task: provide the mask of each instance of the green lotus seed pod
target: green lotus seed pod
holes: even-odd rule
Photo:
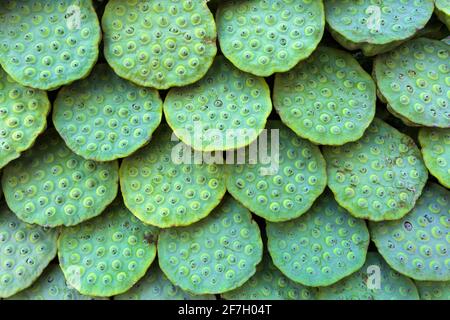
[[[440,41],[442,41],[448,45],[450,45],[450,36],[448,36],[444,38]]]
[[[49,100],[46,93],[42,91],[25,87],[16,82],[0,68],[0,169],[11,161],[19,157],[21,153],[31,147],[38,135],[44,131],[46,126],[46,118],[51,108]]]
[[[429,183],[412,211],[402,218],[394,221],[387,221],[369,224],[371,236],[380,253],[391,267],[403,274],[417,280],[436,281],[450,281],[450,259],[448,255],[450,244],[449,232],[450,228],[450,191],[437,184]]]
[[[273,95],[274,105],[283,122],[298,135],[317,144],[334,145],[339,145],[359,139],[367,128],[375,115],[376,97],[375,83],[370,76],[349,53],[337,49],[320,46],[307,60],[301,62],[294,68],[288,72],[276,75]]]
[[[430,173],[438,179],[440,183],[450,189],[450,128],[446,129],[432,128],[421,128],[419,132],[419,141],[422,148],[422,153],[424,162]]]
[[[272,109],[272,103],[270,97],[270,89],[264,79],[238,70],[222,56],[218,56],[210,69],[204,78],[192,85],[180,88],[174,88],[169,91],[164,102],[164,112],[166,120],[174,132],[182,141],[196,150],[205,151],[220,151],[240,148],[246,146],[255,140],[264,128]]]
[[[261,263],[257,266],[256,273],[245,283],[240,287],[231,291],[226,292],[222,294],[222,298],[229,300],[315,300],[316,289],[312,288],[306,287],[289,279],[280,272],[273,264],[271,258],[268,254],[265,254]]]
[[[391,109],[411,122],[422,126],[441,127],[450,128],[450,107],[449,103],[450,87],[448,80],[448,75],[450,71],[449,56],[450,46],[441,41],[423,38],[419,38],[407,42],[389,53],[377,56],[374,61],[374,73],[382,99],[387,101]]]
[[[147,273],[133,288],[122,294],[114,297],[114,300],[214,300],[216,299],[214,295],[194,295],[184,291],[170,282],[163,272],[160,269],[157,263],[153,263],[147,272]]]
[[[25,0],[21,1],[7,0],[0,9],[0,63],[7,73],[16,81],[23,85],[45,90],[51,90],[87,76],[97,60],[99,52],[98,48],[101,38],[101,32],[99,22],[91,0],[80,0],[76,1],[68,0],[55,1],[47,0]]]
[[[118,191],[118,161],[103,163],[99,163],[85,159],[75,154],[67,147],[54,129],[49,129],[40,137],[32,148],[23,153],[21,157],[4,168],[2,179],[2,185],[6,201],[11,210],[22,220],[28,223],[52,227],[61,225],[70,226],[99,215],[107,205],[113,201]]]
[[[379,254],[374,252],[368,252],[366,261],[363,267],[358,271],[336,283],[330,286],[319,288],[318,295],[318,299],[323,300],[419,300],[419,294],[412,280],[398,273],[394,270],[390,268]]]
[[[7,298],[28,287],[38,278],[49,263],[56,256],[57,246],[58,229],[51,229],[25,223],[18,219],[14,213],[8,208],[4,202],[0,202],[0,298]]]
[[[84,296],[80,294],[74,289],[69,286],[66,281],[63,272],[58,264],[54,264],[47,267],[38,280],[34,282],[32,286],[9,298],[9,300],[92,300],[92,297]]]
[[[315,50],[323,35],[325,24],[325,18],[322,0],[314,1],[304,1],[280,0],[276,1],[244,0],[234,0],[230,1],[222,1],[217,11],[216,16],[219,41],[223,53],[238,69],[263,77],[269,76],[276,72],[285,72],[291,69],[300,61],[306,58]]]
[[[226,197],[219,207],[214,210],[208,217],[190,226],[162,230],[158,243],[158,249],[159,265],[170,281],[184,290],[194,294],[217,294],[232,290],[241,286],[256,272],[256,267],[262,259],[263,244],[258,226],[252,219],[250,212],[244,207],[230,197]]]
[[[349,50],[362,49],[363,53],[368,56],[376,55],[391,50],[406,40],[414,36],[416,32],[424,27],[432,15],[434,7],[434,0],[406,0],[402,1],[394,0],[387,0],[375,2],[371,0],[362,0],[356,2],[352,0],[324,0],[326,21],[329,29],[333,37],[343,46]]]
[[[415,281],[415,284],[419,292],[420,298],[422,300],[450,300],[450,282],[432,281]]]
[[[364,220],[355,218],[337,204],[330,193],[323,194],[308,212],[299,218],[291,221],[280,223],[267,223],[266,228],[268,240],[268,249],[275,265],[290,279],[304,285],[316,287],[330,285],[351,274],[361,268],[365,261],[369,242],[369,233]]]
[[[434,11],[436,15],[447,27],[450,31],[450,0],[435,0],[435,9]]]
[[[157,91],[153,89],[140,87],[119,77],[105,64],[97,64],[89,77],[60,90],[54,104],[53,119],[56,128],[63,138],[70,149],[85,159],[100,161],[109,161],[128,156],[147,143],[150,139],[152,134],[161,122],[162,112],[162,102]]]
[[[206,217],[220,202],[226,191],[225,183],[223,175],[223,169],[221,165],[197,162],[195,155],[189,147],[180,142],[172,141],[173,133],[167,125],[161,125],[156,131],[151,143],[123,161],[120,170],[120,184],[125,203],[131,212],[144,222],[162,228],[178,226],[186,226]]]
[[[58,255],[61,266],[68,284],[84,295],[103,297],[108,297],[126,292],[144,276],[147,270],[154,260],[156,255],[156,244],[158,236],[158,229],[144,224],[131,214],[125,207],[120,200],[116,200],[113,204],[106,209],[104,214],[76,226],[64,228],[58,241]]]
[[[110,0],[106,6],[102,21],[105,47],[104,52],[107,61],[118,75],[137,84],[162,89],[166,89],[176,86],[184,86],[192,83],[203,77],[210,67],[217,52],[216,41],[216,29],[214,18],[205,1],[180,0],[164,1],[132,1]]]
[[[326,164],[319,148],[308,141],[299,137],[279,121],[269,121],[266,126],[267,130],[253,145],[245,150],[246,159],[243,164],[226,164],[226,186],[231,195],[251,211],[269,221],[275,222],[286,221],[297,217],[305,213],[324,190],[326,186]],[[262,142],[267,142],[267,150],[258,150]],[[270,163],[264,157],[261,153],[267,154],[270,159]],[[279,138],[273,141],[275,132]],[[262,141],[262,136],[267,137],[267,141]]]
[[[420,195],[428,177],[428,173],[422,159],[420,151],[412,139],[379,119],[375,118],[360,140],[336,147],[324,147],[322,151],[327,164],[328,185],[333,192],[338,203],[356,217],[375,221],[400,219],[412,209],[417,199]]]

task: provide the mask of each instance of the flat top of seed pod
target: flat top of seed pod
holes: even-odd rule
[[[422,159],[420,151],[412,139],[376,117],[360,140],[335,147],[324,147],[322,151],[327,164],[328,185],[333,192],[338,203],[356,217],[377,221],[399,219],[410,211],[420,195],[428,177],[428,173]]]
[[[316,199],[324,190],[326,186],[326,163],[318,147],[310,142],[299,137],[279,121],[268,121],[266,129],[252,145],[245,150],[245,162],[241,164],[225,164],[227,190],[238,200],[252,212],[269,221],[277,222],[289,220],[299,216],[308,210]],[[267,150],[258,149],[263,142],[266,142]]]
[[[68,228],[64,228],[58,241],[58,255],[61,267],[68,283],[82,294],[91,296],[108,297],[126,292],[144,276],[147,270],[154,260],[156,255],[156,244],[159,232],[157,228],[143,224],[126,209],[121,200],[117,200],[105,210],[104,214],[76,226]]]
[[[100,25],[91,0],[79,0],[75,2],[71,0],[52,1],[46,0],[30,0],[20,1],[8,0],[0,9],[0,62],[4,69],[18,82],[24,85],[45,90],[54,89],[84,77],[88,74],[97,60],[99,52],[98,48],[101,38]]]
[[[216,299],[214,295],[194,295],[184,291],[170,282],[163,272],[160,269],[157,263],[153,263],[143,278],[132,288],[123,294],[114,297],[114,300],[214,300]]]
[[[147,143],[150,139],[153,132],[161,122],[162,112],[162,102],[157,91],[153,89],[140,87],[119,77],[105,64],[97,64],[89,77],[60,90],[54,104],[53,115],[53,121],[56,128],[70,148],[76,153],[87,159],[99,161],[109,161],[128,156]]]
[[[261,263],[257,266],[255,275],[254,275],[245,283],[240,287],[222,294],[222,298],[229,300],[315,300],[316,289],[312,288],[306,287],[289,279],[280,272],[273,264],[271,258],[268,254],[265,254]]]
[[[235,0],[233,1],[222,1],[216,13],[218,37],[223,54],[239,69],[260,76],[269,76],[276,72],[284,72],[292,68],[300,61],[308,57],[315,49],[321,40],[325,26],[325,20],[324,9],[322,1],[303,1],[281,0],[274,1],[246,0]]]
[[[397,41],[406,39],[414,35],[418,30],[423,28],[431,17],[434,9],[434,0],[407,0],[403,1],[393,0],[386,0],[375,2],[371,0],[362,0],[356,2],[352,0],[324,0],[326,21],[330,28],[348,40],[355,43],[380,45],[387,44]]]
[[[392,51],[376,57],[374,61],[374,72],[380,93],[394,111],[414,123],[426,126],[437,127],[450,127],[450,106],[449,102],[450,88],[449,76],[450,72],[449,56],[450,46],[442,41],[423,38],[419,38],[407,42]]]
[[[247,145],[254,141],[265,126],[268,117],[272,109],[272,103],[270,97],[270,89],[264,79],[239,70],[222,56],[218,56],[204,78],[192,85],[180,88],[173,88],[168,93],[164,105],[164,112],[166,120],[177,136],[185,143],[191,146],[196,150],[207,151],[236,149]]]
[[[306,60],[301,62],[294,68],[288,72],[276,75],[274,87],[274,105],[283,122],[300,136],[310,140],[315,143],[329,145],[341,145],[350,141],[355,141],[361,137],[375,115],[376,97],[376,91],[375,84],[371,77],[348,52],[336,49],[321,46]]]
[[[317,287],[330,285],[358,270],[364,263],[369,243],[369,233],[364,220],[355,218],[337,204],[330,192],[323,194],[308,212],[297,219],[281,223],[267,223],[266,229],[268,240],[268,249],[275,265],[289,278],[304,285]]]
[[[106,206],[112,202],[118,193],[118,161],[101,163],[85,159],[73,153],[65,144],[54,129],[49,129],[39,138],[34,146],[22,154],[20,158],[6,166],[3,171],[2,185],[6,201],[11,209],[21,219],[27,222],[52,227],[63,225],[68,226],[77,224],[100,214]]]
[[[9,300],[92,300],[93,298],[79,294],[75,289],[68,286],[63,273],[59,265],[57,264],[51,264],[46,269],[39,278],[39,279],[34,282],[32,286],[9,298]]]
[[[20,85],[4,72],[0,66],[0,164],[0,168],[4,167],[9,162],[19,157],[21,152],[27,150],[34,142],[36,138],[46,128],[46,118],[51,108],[49,100],[45,92]]]
[[[450,300],[450,281],[415,281],[415,284],[419,292],[420,298],[422,300]]]
[[[450,259],[448,255],[450,248],[449,240],[450,224],[450,191],[437,184],[429,183],[425,188],[422,195],[417,202],[413,210],[401,219],[393,221],[387,221],[376,223],[370,223],[369,227],[371,236],[380,253],[391,267],[399,272],[417,280],[444,281],[450,281]]]
[[[318,295],[318,299],[323,300],[419,300],[418,292],[412,280],[400,274],[389,267],[389,266],[377,252],[368,252],[366,261],[363,267],[358,271],[336,283],[330,286],[319,288]]]
[[[120,170],[120,184],[125,203],[132,213],[146,223],[163,228],[189,225],[207,216],[220,202],[226,191],[225,183],[223,175],[223,166],[215,164],[209,164],[197,159],[191,149],[182,143],[171,140],[172,132],[168,126],[162,124],[156,131],[149,145],[143,148],[133,155],[123,160]]]
[[[424,162],[431,174],[437,178],[439,182],[448,188],[450,188],[450,128],[446,129],[434,128],[421,128],[418,135],[420,146],[421,144]]]
[[[13,214],[3,201],[0,204],[0,297],[3,298],[9,297],[22,290],[30,286],[40,275],[52,259],[56,256],[57,246],[58,229],[51,229],[25,223],[18,219],[14,213]]]
[[[252,219],[250,212],[244,207],[230,197],[226,197],[219,207],[214,210],[209,216],[199,222],[187,227],[165,229],[161,232],[158,244],[159,265],[171,282],[185,290],[195,294],[221,293],[232,290],[244,284],[256,272],[256,266],[262,259],[263,246],[258,225]]]
[[[214,18],[205,1],[180,0],[164,1],[134,1],[110,0],[106,6],[102,20],[105,48],[105,58],[117,74],[138,84],[164,90],[174,86],[183,86],[194,82],[202,78],[209,68],[217,51],[216,42],[216,29]]]

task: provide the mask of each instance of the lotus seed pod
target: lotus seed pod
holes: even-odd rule
[[[46,126],[46,118],[51,108],[49,100],[46,93],[42,91],[22,86],[5,73],[0,66],[0,169],[11,161],[19,157],[21,153],[31,147],[38,135],[44,131]]]
[[[435,9],[434,11],[436,15],[447,27],[450,31],[450,0],[435,0]]]
[[[68,147],[76,153],[86,159],[100,161],[109,161],[128,156],[147,143],[150,139],[152,134],[161,122],[162,112],[162,102],[157,91],[153,89],[141,87],[119,77],[105,64],[97,64],[89,77],[60,90],[54,104],[53,115],[53,121],[56,128],[65,141]]]
[[[233,0],[229,1],[222,1],[217,11],[216,16],[219,41],[223,53],[238,69],[263,77],[269,76],[276,72],[285,72],[291,69],[300,61],[306,58],[315,50],[323,35],[325,24],[325,16],[322,0],[314,1],[305,1],[279,0],[275,1],[259,0]]]
[[[91,0],[80,0],[75,2],[70,0],[53,1],[49,0],[25,0],[21,1],[7,0],[0,9],[0,63],[7,73],[16,81],[23,85],[44,90],[52,90],[87,76],[97,60],[99,52],[98,48],[101,38],[101,34],[99,22]]]
[[[378,253],[372,252],[368,252],[366,261],[363,267],[358,271],[336,283],[330,286],[319,288],[318,295],[318,300],[419,300],[419,294],[412,280],[400,274],[389,267],[389,266]]]
[[[171,141],[173,134],[169,127],[162,124],[155,133],[151,143],[123,161],[120,170],[120,184],[125,203],[131,212],[144,222],[162,228],[178,226],[186,226],[206,217],[220,202],[226,191],[225,183],[223,175],[223,166],[215,164],[209,164],[198,160],[190,148],[181,142]]]
[[[4,168],[2,179],[2,185],[6,201],[11,210],[22,220],[28,223],[51,227],[63,225],[68,226],[74,225],[98,215],[115,199],[118,191],[118,162],[99,163],[85,159],[73,153],[65,144],[54,129],[49,129],[40,137],[32,148],[23,153],[21,157]]]
[[[364,220],[355,218],[337,204],[331,195],[326,191],[306,214],[297,219],[281,223],[267,223],[266,228],[268,240],[268,249],[275,265],[290,279],[304,285],[316,287],[330,285],[353,273],[362,267],[366,259],[366,255],[369,243],[369,233]]]
[[[110,0],[106,6],[102,21],[105,47],[104,52],[107,61],[118,75],[137,84],[162,89],[166,89],[176,86],[184,86],[192,83],[203,77],[210,67],[217,52],[216,41],[216,29],[214,18],[205,1],[180,0],[166,1],[147,0],[143,1],[134,1]]]
[[[153,263],[145,275],[133,288],[122,294],[114,297],[114,300],[214,300],[216,299],[214,295],[194,295],[184,291],[170,282],[163,272],[160,269],[157,263]]]
[[[288,72],[276,75],[273,95],[274,105],[283,122],[298,135],[317,144],[334,145],[340,145],[359,139],[372,121],[375,114],[376,100],[376,93],[375,84],[371,77],[349,53],[337,49],[320,46],[307,60],[301,62],[294,68]]]
[[[420,151],[412,139],[379,119],[375,118],[360,140],[336,147],[324,147],[322,151],[327,164],[328,185],[333,192],[337,202],[354,216],[375,221],[400,219],[412,209],[417,199],[420,195],[428,177],[428,173],[422,159]]]
[[[121,202],[121,200],[117,200],[106,209],[104,214],[76,226],[64,228],[58,241],[58,255],[60,264],[68,284],[84,295],[103,297],[108,297],[126,292],[143,277],[155,258],[156,254],[156,244],[159,230],[152,226],[145,225],[130,213]]]
[[[448,255],[450,244],[449,232],[450,228],[450,191],[437,184],[429,183],[411,212],[399,220],[374,223],[369,224],[371,236],[380,253],[391,267],[403,274],[416,280],[437,281],[450,281],[450,259]]]
[[[217,294],[232,290],[241,286],[256,272],[256,267],[262,259],[263,244],[258,226],[247,209],[230,197],[226,197],[219,207],[214,210],[208,217],[190,226],[162,230],[158,243],[158,249],[159,265],[170,281],[184,290],[194,294]]]
[[[269,121],[266,127],[267,131],[245,151],[245,164],[230,164],[225,166],[226,174],[226,186],[231,195],[251,211],[269,221],[278,222],[293,219],[305,213],[324,190],[326,186],[326,163],[318,147],[310,142],[299,137],[279,121]],[[267,142],[267,151],[259,149],[263,142]],[[270,159],[270,163],[266,160],[262,154],[266,154]],[[274,134],[278,134],[278,139],[274,139]],[[267,141],[263,140],[262,136],[267,137]]]
[[[349,50],[361,49],[366,56],[373,56],[391,50],[406,40],[414,36],[416,32],[424,27],[432,16],[434,5],[434,0],[406,0],[402,1],[394,0],[385,0],[381,2],[375,2],[371,0],[362,0],[356,2],[352,0],[324,0],[326,21],[329,29],[333,37],[343,46]]]
[[[450,36],[448,36],[444,38],[441,40],[448,45],[450,45]]]
[[[449,103],[450,85],[448,81],[450,70],[449,56],[450,46],[442,41],[422,38],[409,41],[390,52],[376,57],[374,61],[374,73],[382,99],[387,101],[391,109],[411,122],[423,126],[450,128],[450,107]]]
[[[246,146],[255,140],[264,128],[272,109],[269,87],[263,78],[238,70],[222,56],[218,56],[210,69],[204,78],[192,85],[180,88],[174,88],[169,91],[164,102],[164,112],[166,120],[174,132],[182,141],[196,150],[205,151],[220,151],[240,148]]]
[[[415,284],[419,292],[420,298],[422,300],[450,300],[450,282],[434,281],[415,281]]]
[[[3,201],[0,204],[0,298],[7,298],[28,287],[38,278],[49,263],[56,256],[57,246],[58,229],[51,229],[25,223],[18,219],[14,213],[13,214]]]
[[[450,128],[446,129],[434,128],[421,128],[419,132],[419,141],[422,148],[422,153],[424,162],[430,173],[438,179],[440,183],[450,189]]]
[[[82,295],[68,285],[65,279],[63,272],[58,264],[50,264],[42,274],[37,281],[34,282],[32,286],[9,298],[9,300],[91,300],[95,298]]]
[[[240,287],[231,291],[226,292],[222,294],[222,298],[229,300],[315,300],[316,290],[313,288],[306,287],[289,279],[280,272],[273,264],[269,255],[265,254],[262,261],[257,267],[256,273],[245,283]]]

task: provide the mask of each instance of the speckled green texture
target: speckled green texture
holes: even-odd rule
[[[450,246],[449,232],[450,228],[450,191],[437,184],[430,182],[417,202],[413,210],[401,219],[393,221],[387,221],[369,224],[371,236],[380,253],[391,267],[403,274],[417,280],[442,281],[450,281],[450,258],[448,254]]]
[[[108,297],[126,292],[143,277],[155,258],[156,254],[156,244],[159,230],[152,226],[145,225],[130,213],[118,198],[112,205],[108,207],[102,215],[73,227],[64,228],[58,241],[58,255],[60,264],[68,283],[82,294],[92,296]]]
[[[326,20],[329,29],[336,40],[343,46],[349,50],[362,49],[365,55],[371,56],[388,51],[414,35],[418,30],[423,28],[431,17],[433,12],[434,6],[433,0],[385,0],[381,1],[363,0],[355,2],[354,0],[324,0]]]
[[[185,290],[194,294],[216,294],[232,290],[241,286],[255,273],[256,267],[262,259],[263,246],[258,225],[252,219],[250,212],[244,207],[230,197],[226,197],[218,208],[213,211],[208,217],[199,222],[187,227],[172,228],[162,230],[158,243],[158,249],[159,265],[171,282]]]
[[[148,145],[123,161],[120,170],[120,184],[126,206],[140,219],[146,223],[164,228],[189,225],[207,216],[220,202],[226,191],[222,165],[206,163],[197,159],[191,149],[180,142],[170,140],[173,134],[168,125],[161,125],[156,131],[152,140]]]
[[[184,291],[170,282],[163,272],[160,269],[157,263],[153,263],[147,272],[147,273],[134,287],[123,294],[114,297],[114,300],[214,300],[216,299],[214,295],[194,295]]]
[[[159,89],[167,89],[174,86],[182,86],[190,84],[202,78],[210,67],[217,52],[216,43],[216,28],[213,15],[209,10],[205,1],[182,0],[164,1],[110,0],[106,6],[102,21],[105,47],[104,52],[105,58],[119,76],[130,80],[140,85],[152,87]]]
[[[52,227],[63,225],[70,226],[99,215],[107,205],[113,201],[118,191],[118,161],[99,163],[85,159],[75,154],[67,147],[54,129],[49,129],[40,137],[32,148],[23,153],[21,157],[7,165],[3,170],[2,185],[6,201],[11,209],[22,220],[29,223]]]
[[[204,78],[192,85],[179,88],[174,88],[169,91],[164,102],[164,112],[166,120],[174,132],[182,141],[196,150],[207,151],[228,150],[243,147],[253,142],[264,128],[268,117],[272,109],[272,103],[270,97],[270,89],[264,79],[239,70],[222,56],[218,56]]]
[[[301,137],[308,139],[317,144],[332,145],[340,145],[359,139],[375,116],[376,93],[375,84],[371,77],[348,52],[336,49],[321,46],[306,60],[301,62],[293,69],[285,73],[276,74],[273,97],[274,105],[283,122]]]
[[[22,290],[30,286],[40,275],[52,259],[56,256],[57,248],[56,243],[59,229],[51,229],[25,223],[18,219],[14,213],[1,200],[0,208],[0,298],[4,298],[9,297]]]
[[[326,164],[319,148],[308,141],[301,138],[279,121],[268,121],[266,128],[267,146],[267,155],[270,159],[270,163],[267,163],[269,159],[262,159],[260,153],[258,157],[257,144],[261,145],[261,138],[253,143],[257,154],[252,154],[252,148],[247,148],[245,154],[246,158],[244,164],[226,164],[226,186],[231,195],[254,213],[269,221],[277,222],[290,220],[297,217],[306,212],[317,198],[324,190],[326,186]],[[276,132],[280,140],[271,140]],[[255,156],[256,163],[250,162]],[[274,143],[276,148],[271,148]]]
[[[391,108],[398,114],[412,122],[424,126],[450,128],[450,81],[450,67],[449,58],[450,46],[442,41],[423,38],[419,38],[407,42],[390,52],[376,57],[374,61],[374,74],[382,100],[386,100]]]
[[[306,58],[314,51],[321,39],[325,28],[325,15],[322,0],[233,0],[229,1],[221,1],[216,14],[218,36],[222,52],[237,68],[256,75],[265,77],[277,72],[284,72],[290,70],[300,61]]]
[[[304,286],[291,280],[281,273],[273,264],[271,258],[268,254],[264,254],[263,260],[257,267],[256,273],[248,281],[238,288],[220,295],[227,300],[315,300],[316,289]]]
[[[435,128],[421,128],[418,136],[425,165],[426,165],[431,174],[437,178],[441,184],[450,189],[450,128],[445,129]]]
[[[375,221],[400,219],[412,209],[417,199],[420,195],[428,177],[428,172],[423,162],[420,151],[412,139],[376,117],[360,140],[336,147],[324,147],[322,151],[327,164],[328,185],[333,192],[337,202],[356,217]]]
[[[150,139],[152,134],[161,122],[162,114],[162,101],[157,90],[141,87],[119,77],[105,64],[97,64],[89,77],[64,88],[59,91],[53,110],[53,121],[56,128],[71,150],[86,159],[101,161],[109,161],[128,156],[147,143]]]
[[[435,9],[434,11],[436,15],[447,27],[450,31],[450,0],[435,0]]]
[[[369,232],[364,220],[355,218],[337,204],[330,193],[326,193],[320,197],[309,211],[298,219],[281,223],[266,223],[266,229],[268,240],[268,249],[275,265],[289,278],[304,285],[316,287],[330,285],[360,269],[364,263],[369,243]]]
[[[415,281],[415,284],[419,292],[420,298],[422,300],[450,300],[450,282],[438,281]]]
[[[321,300],[419,300],[419,295],[417,289],[412,280],[402,275],[390,268],[379,254],[374,252],[368,252],[366,262],[362,268],[348,277],[330,286],[320,288],[317,297]],[[379,278],[379,287],[377,284],[377,278]]]
[[[46,0],[27,0],[19,1],[9,0],[4,2],[0,9],[0,63],[9,75],[23,85],[45,90],[51,90],[87,76],[97,60],[99,52],[98,48],[101,38],[100,25],[91,0],[62,0],[58,1]]]
[[[37,137],[46,127],[46,118],[51,108],[49,100],[45,92],[20,85],[4,72],[0,66],[0,169],[11,161],[19,157],[21,153],[31,147]]]

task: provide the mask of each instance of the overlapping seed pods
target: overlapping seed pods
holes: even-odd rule
[[[415,284],[419,292],[420,298],[422,300],[450,300],[450,282],[440,281],[415,281]]]
[[[102,215],[78,225],[72,227],[64,228],[58,241],[58,255],[60,264],[68,284],[82,294],[91,296],[108,297],[126,292],[144,276],[147,270],[154,260],[156,255],[156,246],[159,230],[152,226],[145,225],[127,210],[121,200],[117,199],[112,205],[108,207]]]
[[[77,155],[70,150],[54,129],[49,129],[40,137],[32,148],[23,153],[21,157],[7,165],[4,169],[1,181],[7,204],[16,215],[22,220],[29,223],[52,227],[63,225],[68,226],[77,224],[100,214],[106,206],[114,200],[118,191],[118,165],[117,161],[101,163],[87,160]]]
[[[56,128],[65,141],[68,147],[83,158],[99,161],[109,161],[128,156],[147,143],[150,139],[153,132],[161,122],[162,112],[162,102],[157,91],[153,89],[141,87],[119,77],[105,64],[97,64],[89,77],[64,88],[60,90],[54,104],[53,115],[53,121]]]
[[[72,82],[88,75],[98,58],[101,33],[99,22],[91,0],[79,0],[75,2],[71,0],[54,1],[50,0],[8,0],[0,7],[0,63],[7,73],[16,81],[23,85],[45,90],[51,90]]]
[[[209,10],[205,1],[180,0],[166,1],[156,1],[152,0],[134,1],[110,0],[106,6],[102,20],[105,48],[104,53],[107,61],[118,75],[140,85],[152,87],[159,89],[167,89],[174,86],[182,86],[190,84],[202,78],[208,70],[212,63],[217,51],[216,44],[216,28],[213,15]]]

